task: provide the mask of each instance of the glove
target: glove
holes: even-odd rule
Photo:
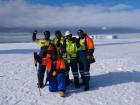
[[[96,61],[93,55],[88,55],[87,58],[88,59],[90,63],[92,63],[96,62]]]
[[[37,34],[37,30],[36,30],[32,33],[36,35]]]
[[[36,39],[37,30],[36,29],[33,33],[32,40],[35,41]]]
[[[94,52],[94,47],[93,49],[89,49],[88,51],[88,55],[90,55],[91,56]]]
[[[55,72],[54,70],[52,73],[52,76],[56,76],[57,74],[56,70]]]

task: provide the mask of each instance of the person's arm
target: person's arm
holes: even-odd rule
[[[33,33],[32,39],[34,42],[37,38],[36,37],[37,31],[36,29]]]
[[[37,53],[38,52],[34,52],[34,58],[38,63],[42,63],[42,61],[40,57]]]
[[[62,45],[61,43],[61,49],[62,47],[61,51],[62,49],[62,54],[66,53],[66,40],[64,38],[63,43]]]
[[[52,62],[52,66],[51,69],[49,73],[50,76],[56,76],[57,74],[56,68],[56,64],[55,63],[53,64]],[[53,62],[55,62],[54,60]]]

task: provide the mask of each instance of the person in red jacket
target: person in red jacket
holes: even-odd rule
[[[61,97],[65,97],[66,86],[65,77],[65,70],[66,72],[65,62],[63,58],[59,56],[58,56],[55,54],[47,54],[45,59],[44,57],[43,60],[43,64],[46,65],[46,69],[48,73],[49,79],[48,77],[49,83],[49,91],[52,92],[60,91],[60,95]]]

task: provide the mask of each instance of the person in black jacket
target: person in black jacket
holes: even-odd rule
[[[45,31],[44,34],[44,39],[38,38],[36,38],[37,32],[38,31],[34,31],[33,34],[32,39],[36,44],[40,46],[39,58],[40,58],[39,62],[38,73],[38,77],[39,81],[38,82],[38,87],[43,88],[44,86],[44,81],[43,83],[44,77],[46,66],[42,65],[42,63],[41,59],[45,57],[47,53],[47,48],[49,44],[50,42],[51,44],[50,36],[50,32],[49,31]],[[47,82],[47,79],[46,80]]]

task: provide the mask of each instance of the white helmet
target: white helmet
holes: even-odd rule
[[[70,31],[66,31],[65,33],[65,37],[66,36],[71,34]]]

